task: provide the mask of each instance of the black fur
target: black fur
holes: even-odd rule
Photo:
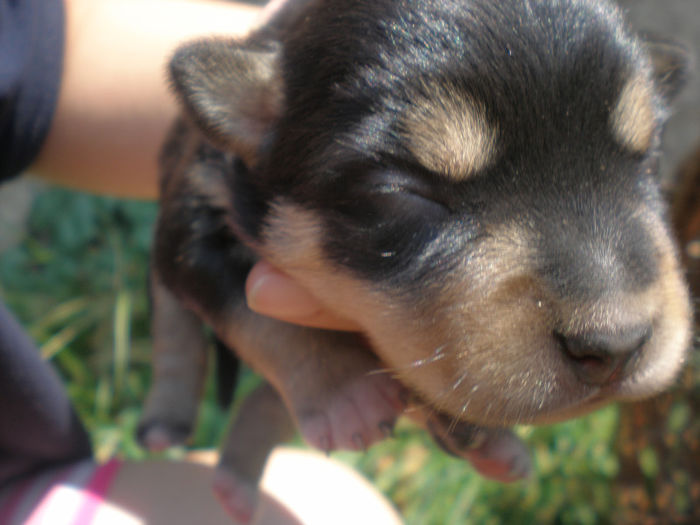
[[[516,222],[538,231],[541,241],[542,271],[565,296],[571,291],[586,297],[585,285],[605,286],[585,263],[590,257],[562,250],[557,240],[571,235],[570,247],[576,247],[576,231],[590,239],[589,229],[602,227],[637,232],[619,241],[621,258],[638,263],[621,284],[624,288],[644,287],[657,276],[652,258],[641,252],[650,244],[627,211],[641,201],[657,207],[656,175],[650,169],[658,153],[655,147],[644,154],[629,153],[610,136],[609,113],[630,73],[647,65],[637,43],[615,26],[621,22],[610,10],[596,2],[533,2],[530,17],[524,17],[520,2],[398,1],[394,2],[353,2],[353,7],[339,11],[333,3],[321,2],[284,42],[287,112],[276,128],[277,137],[267,164],[248,173],[246,192],[235,192],[234,208],[248,234],[256,237],[266,210],[261,206],[249,215],[251,194],[261,203],[283,194],[306,207],[317,209],[329,226],[325,247],[331,258],[379,284],[395,278],[422,281],[451,250],[469,250],[470,241],[484,233],[480,226]],[[427,79],[454,84],[485,105],[489,120],[499,124],[498,162],[464,183],[445,181],[426,170],[407,152],[397,128],[399,116],[410,110],[408,92]],[[566,226],[550,222],[551,216],[570,217],[577,222]],[[604,211],[596,223],[588,222],[592,205]],[[396,180],[402,187],[397,192],[389,189]],[[578,246],[578,250],[595,250],[595,246]],[[540,20],[556,20],[554,24],[541,25]],[[317,57],[324,57],[320,68]]]

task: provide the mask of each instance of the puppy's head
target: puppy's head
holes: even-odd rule
[[[668,386],[679,371],[689,342],[689,303],[658,189],[656,167],[661,129],[685,62],[683,52],[671,44],[642,42],[628,33],[616,10],[603,1],[395,1],[317,2],[278,43],[207,41],[184,47],[172,62],[174,83],[184,105],[209,139],[244,159],[237,172],[231,212],[239,235],[261,254],[301,281],[332,309],[359,322],[388,366],[427,402],[453,416],[486,425],[553,421],[578,414],[613,399],[632,399],[650,395]]]

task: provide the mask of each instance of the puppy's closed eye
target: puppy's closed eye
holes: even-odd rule
[[[375,174],[369,193],[380,205],[384,205],[387,213],[395,213],[399,215],[417,216],[422,217],[426,220],[439,220],[447,218],[451,211],[445,198],[432,185],[418,177],[392,171],[386,171]]]

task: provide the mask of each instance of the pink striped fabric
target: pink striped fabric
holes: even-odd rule
[[[93,477],[85,488],[85,500],[77,513],[74,521],[75,525],[87,525],[91,522],[111,483],[118,471],[120,466],[119,460],[112,459],[108,462],[97,468]]]
[[[120,467],[120,461],[113,459],[103,465],[97,465],[91,461],[84,461],[65,467],[53,468],[19,481],[0,491],[0,525],[46,525],[52,523],[60,523],[66,525],[89,525],[94,520],[95,515]]]

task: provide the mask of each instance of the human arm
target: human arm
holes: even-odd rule
[[[247,4],[184,0],[65,0],[66,25],[63,75],[56,111],[46,139],[31,170],[46,179],[78,189],[120,196],[151,199],[157,196],[157,164],[158,152],[176,112],[175,100],[168,87],[165,66],[178,43],[199,36],[217,34],[244,35],[253,27],[260,12],[259,8]]]

